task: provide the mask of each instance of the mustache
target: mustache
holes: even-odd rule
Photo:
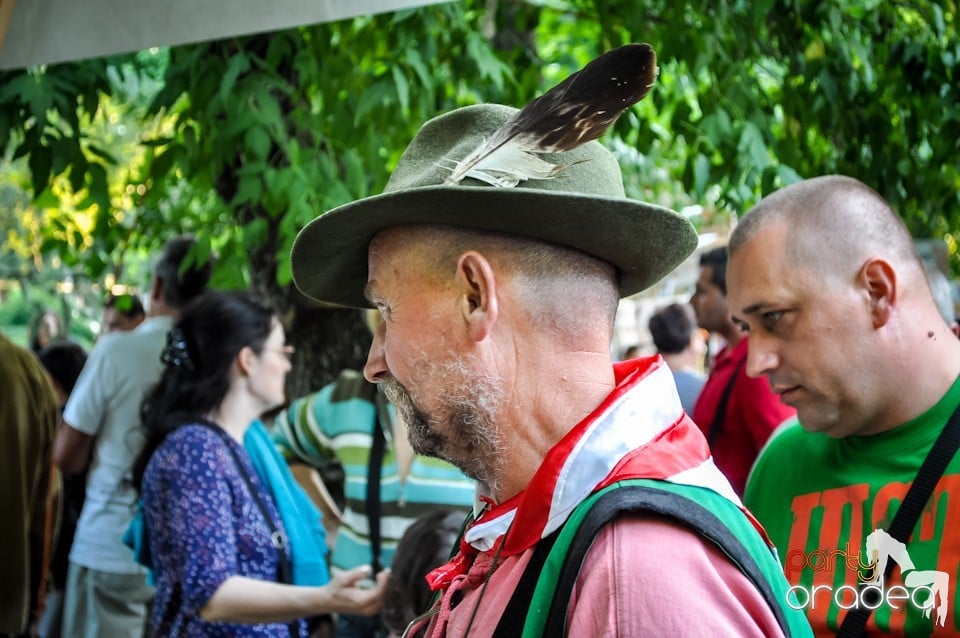
[[[390,375],[381,382],[381,386],[388,401],[400,411],[417,410],[410,392],[394,377]]]

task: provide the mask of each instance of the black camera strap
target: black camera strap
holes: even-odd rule
[[[919,518],[935,487],[960,446],[960,406],[957,406],[925,458],[913,482],[908,490],[887,531],[891,537],[902,543],[906,544]],[[838,630],[837,638],[858,638],[865,635],[866,624],[873,610],[865,605],[859,605],[847,612]],[[887,564],[884,574],[884,582],[890,577],[895,563],[892,561]]]
[[[728,405],[732,391],[741,371],[744,367],[746,363],[746,357],[736,365],[729,380],[724,389],[715,411],[713,420],[707,433],[707,439],[709,447],[713,450],[725,423],[727,419]]]
[[[368,460],[368,467],[365,506],[371,550],[371,569],[374,576],[381,571],[382,567],[380,560],[381,550],[381,528],[382,507],[380,494],[382,473],[382,467],[386,444],[382,421],[377,410],[372,435],[372,444]]]

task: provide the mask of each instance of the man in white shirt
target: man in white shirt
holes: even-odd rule
[[[65,474],[88,470],[86,496],[71,549],[65,596],[63,635],[73,637],[141,637],[153,588],[146,584],[145,570],[134,562],[132,552],[122,544],[121,537],[133,517],[136,494],[131,482],[131,466],[144,440],[140,431],[140,404],[145,393],[161,375],[160,353],[171,325],[183,306],[206,288],[212,266],[211,262],[180,268],[194,241],[181,236],[167,243],[154,270],[147,319],[133,331],[105,334],[97,341],[65,407],[54,445],[53,459]]]

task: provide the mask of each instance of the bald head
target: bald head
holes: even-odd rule
[[[903,223],[885,200],[875,191],[856,179],[838,175],[830,175],[805,180],[786,187],[764,198],[744,217],[731,236],[728,247],[730,255],[734,255],[764,229],[773,224],[785,224],[789,229],[785,250],[791,266],[816,269],[821,276],[848,276],[859,268],[867,258],[877,256],[886,259],[897,269],[915,275],[922,274],[922,266],[911,237]]]
[[[807,429],[837,437],[875,434],[892,429],[924,412],[939,399],[960,373],[960,345],[938,313],[910,235],[884,199],[863,184],[848,177],[830,176],[795,183],[765,198],[747,214],[729,241],[728,296],[734,320],[749,330],[748,375],[766,377],[783,402],[797,409],[800,422]]]

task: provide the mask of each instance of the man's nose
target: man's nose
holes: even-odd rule
[[[388,371],[384,354],[384,328],[382,318],[378,323],[377,327],[374,333],[373,339],[363,371],[365,378],[372,383],[378,383],[383,381]]]
[[[775,350],[770,343],[763,339],[758,337],[753,333],[748,334],[748,355],[746,367],[747,374],[752,377],[759,377],[772,372],[779,366],[779,358]]]

